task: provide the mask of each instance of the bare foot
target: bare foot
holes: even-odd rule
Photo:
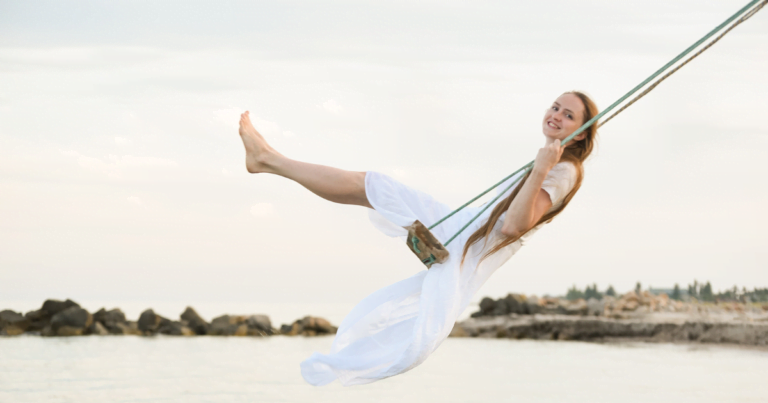
[[[258,131],[255,129],[250,120],[248,111],[244,112],[241,116],[239,124],[239,133],[245,147],[246,153],[246,168],[249,173],[255,173],[268,172],[268,165],[267,161],[271,154],[277,154],[268,144]]]

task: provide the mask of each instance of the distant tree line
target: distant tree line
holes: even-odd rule
[[[733,288],[715,293],[710,282],[700,283],[695,279],[693,283],[688,285],[686,290],[682,290],[678,284],[674,285],[673,289],[654,289],[649,287],[649,290],[654,293],[658,293],[663,292],[668,294],[672,300],[687,300],[694,298],[700,301],[710,302],[723,301],[746,302],[768,302],[768,288],[754,288],[751,292],[744,287],[740,290],[735,285]],[[565,298],[569,300],[586,299],[592,298],[601,299],[605,296],[618,296],[613,286],[609,285],[607,289],[603,292],[600,291],[595,283],[591,285],[587,285],[584,290],[578,288],[575,284],[567,290]],[[637,281],[634,291],[639,295],[642,291],[642,284]]]
[[[579,299],[587,299],[587,300],[591,298],[602,299],[604,295],[609,296],[615,297],[617,294],[613,287],[610,284],[604,293],[599,291],[596,284],[590,285],[586,286],[585,290],[583,291],[579,289],[574,285],[567,291],[566,295],[566,299],[573,301]]]
[[[688,285],[687,293],[688,297],[695,298],[702,301],[712,302],[719,301],[750,302],[768,302],[768,288],[759,288],[755,287],[752,291],[748,291],[745,286],[740,290],[735,285],[730,289],[714,293],[710,282],[708,280],[705,284],[701,284],[695,279],[693,283]],[[675,298],[675,291],[671,296],[674,299],[682,299],[681,294]],[[678,284],[675,284],[675,289],[680,294]]]

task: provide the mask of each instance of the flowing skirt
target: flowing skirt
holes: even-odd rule
[[[479,263],[481,256],[493,245],[494,235],[484,245],[482,241],[471,248],[461,268],[460,263],[464,245],[471,234],[487,221],[491,207],[447,247],[451,257],[442,264],[435,264],[428,270],[423,270],[410,277],[378,290],[361,301],[340,324],[329,354],[315,353],[301,364],[301,374],[307,382],[314,385],[325,385],[337,379],[345,386],[365,384],[405,372],[421,364],[449,335],[457,319],[469,304],[473,296],[495,270],[510,258],[521,247],[521,241],[517,241]],[[365,179],[366,194],[374,210],[370,210],[370,219],[375,226],[387,235],[404,237],[408,234],[404,228],[418,219],[427,227],[452,211],[447,205],[437,202],[429,195],[408,187],[388,176],[375,172],[368,172]],[[467,207],[431,231],[443,243],[479,212],[479,208]],[[494,233],[499,235],[503,217],[495,223]]]

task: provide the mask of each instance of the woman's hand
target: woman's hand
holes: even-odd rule
[[[563,150],[561,146],[561,141],[558,139],[552,143],[540,149],[535,159],[533,169],[545,174],[549,172],[560,160]]]

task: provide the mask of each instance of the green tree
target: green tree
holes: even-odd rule
[[[578,289],[574,284],[568,291],[565,298],[571,301],[576,300],[582,298],[584,298],[584,292]]]
[[[591,287],[587,286],[584,293],[584,298],[586,299],[593,298],[598,299],[602,299],[603,294],[599,292],[596,284],[594,282]]]
[[[699,286],[697,280],[694,280],[694,283],[688,285],[688,293],[691,298],[695,298],[699,299],[700,298],[699,291]]]
[[[616,292],[612,285],[609,285],[609,286],[605,293],[606,296],[610,296],[614,297],[616,296]]]
[[[679,284],[675,283],[671,297],[674,300],[678,300],[678,302],[681,298],[681,293],[680,289]]]
[[[701,299],[704,301],[713,302],[714,300],[714,296],[710,282],[708,281],[705,285],[701,287],[700,294]]]
[[[638,281],[636,284],[635,289],[635,293],[639,295],[641,295],[640,294],[642,290],[641,283]]]

